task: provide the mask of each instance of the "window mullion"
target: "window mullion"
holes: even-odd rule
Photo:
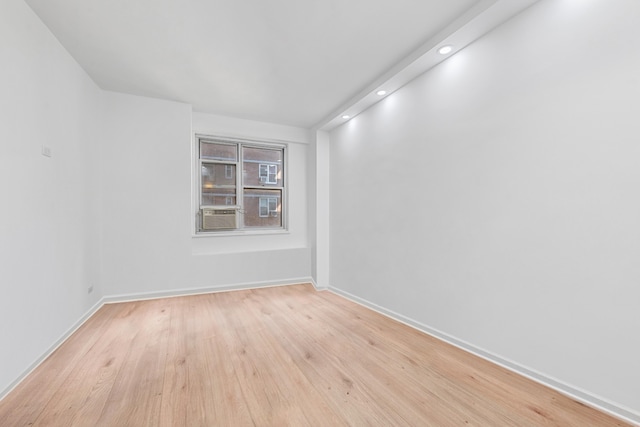
[[[244,229],[245,223],[244,190],[244,185],[243,174],[244,166],[243,159],[242,144],[238,143],[237,146],[237,154],[236,179],[237,186],[236,191],[236,206],[238,207],[239,219],[238,226],[240,229]]]

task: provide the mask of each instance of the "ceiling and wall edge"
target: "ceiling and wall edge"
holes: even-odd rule
[[[411,53],[356,94],[315,125],[312,130],[330,131],[349,120],[402,87],[420,75],[426,72],[486,34],[531,6],[539,0],[482,0],[444,28]],[[438,54],[438,49],[445,45],[452,46],[453,50],[445,55]],[[387,93],[381,97],[375,93],[379,90],[383,90]],[[344,119],[342,115],[348,115],[350,119]]]

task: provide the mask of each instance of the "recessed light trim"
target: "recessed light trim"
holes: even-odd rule
[[[375,93],[379,96],[387,95],[386,94],[388,93],[384,90],[380,90]]]
[[[453,48],[451,45],[444,45],[438,49],[438,53],[442,55],[446,55],[452,52]]]

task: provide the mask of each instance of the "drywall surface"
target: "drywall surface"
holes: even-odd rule
[[[640,197],[640,156],[638,106],[640,95],[640,3],[634,0],[603,2],[548,0],[534,6],[331,133],[331,232],[330,239],[331,285],[607,401],[640,414],[640,315]]]
[[[328,133],[324,131],[317,131],[314,136],[314,140],[310,146],[309,159],[309,188],[308,192],[310,211],[309,219],[312,254],[312,277],[317,287],[325,289],[329,287],[329,248],[330,210],[329,206],[330,194],[330,139]]]
[[[290,233],[274,235],[193,237],[195,212],[192,198],[193,132],[221,135],[286,140],[298,130],[254,122],[194,113],[193,127],[191,106],[184,104],[109,92],[105,92],[105,145],[101,160],[103,171],[103,279],[106,295],[141,295],[162,292],[225,287],[242,284],[270,283],[310,277],[310,252],[307,241],[307,212],[305,167],[306,163],[306,144],[291,143],[289,147]]]
[[[189,139],[191,106],[183,104],[109,92],[105,92],[105,128],[103,154],[100,160],[103,172],[102,187],[103,281],[106,295],[140,292],[179,287],[185,280],[183,274],[189,251],[189,169],[190,161],[188,143]]]
[[[95,161],[99,152],[99,127],[100,91],[22,0],[3,0],[0,4],[0,168],[1,207],[0,214],[0,341],[3,349],[0,353],[0,393],[5,390],[65,334],[100,298],[99,266],[98,199],[96,193],[99,177]],[[43,148],[51,155],[42,156]]]

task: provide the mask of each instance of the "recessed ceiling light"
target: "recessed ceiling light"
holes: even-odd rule
[[[445,55],[450,53],[453,49],[454,48],[450,45],[445,45],[438,49],[438,53],[442,55]]]
[[[386,94],[387,92],[384,90],[380,90],[376,92],[377,95],[382,96]]]
[[[350,116],[345,114],[345,115],[342,116],[342,119],[349,119],[350,117]]]

